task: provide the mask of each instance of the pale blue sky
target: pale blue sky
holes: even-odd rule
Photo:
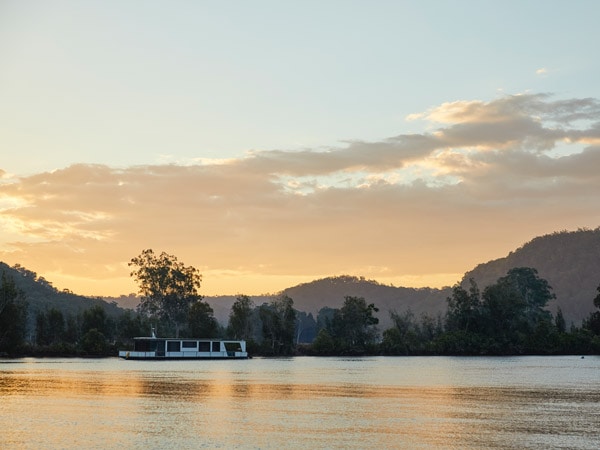
[[[21,264],[63,287],[85,294],[121,294],[135,290],[126,263],[146,247],[174,254],[204,273],[203,294],[266,293],[329,275],[350,274],[406,286],[451,286],[476,265],[503,256],[534,237],[559,230],[600,225],[600,63],[598,57],[600,1],[194,1],[54,1],[0,0],[0,261]]]
[[[169,162],[187,162],[194,158],[226,158],[243,156],[247,150],[286,150],[334,148],[347,140],[373,141],[422,130],[419,122],[405,122],[406,115],[456,100],[491,100],[504,94],[553,92],[560,97],[600,97],[600,63],[598,57],[600,2],[594,1],[222,1],[0,1],[0,120],[1,170],[18,175],[62,168],[74,163],[100,163],[118,167]]]

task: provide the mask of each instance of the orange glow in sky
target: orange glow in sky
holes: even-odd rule
[[[367,2],[346,2],[319,4],[319,13],[302,3],[263,4],[191,2],[177,8],[158,2],[146,5],[142,15],[136,3],[102,1],[49,3],[7,0],[0,7],[0,262],[22,265],[63,289],[86,295],[120,295],[137,291],[127,263],[145,249],[169,253],[203,273],[202,295],[266,294],[326,276],[351,275],[407,287],[452,285],[476,265],[505,255],[537,236],[557,231],[600,226],[600,99],[597,52],[599,3],[587,2],[539,4],[507,1],[499,9],[467,2],[385,2],[374,7]]]

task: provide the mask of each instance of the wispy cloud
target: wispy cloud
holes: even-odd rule
[[[331,149],[291,151],[255,151],[239,159],[122,168],[77,164],[60,170],[23,177],[6,178],[0,185],[1,260],[27,266],[80,292],[85,284],[106,293],[126,292],[131,287],[126,262],[144,248],[169,251],[204,271],[206,287],[235,293],[247,289],[272,291],[277,279],[286,281],[364,270],[374,278],[384,273],[386,281],[428,278],[439,284],[442,273],[450,284],[477,263],[502,255],[535,235],[560,229],[600,224],[600,102],[595,99],[554,100],[548,93],[502,97],[492,101],[461,101],[446,103],[414,116],[435,127],[421,134],[402,134],[377,142],[352,141]],[[574,147],[573,153],[556,157],[550,153],[557,145]],[[252,278],[274,284],[250,288]],[[210,281],[211,272],[220,282]]]

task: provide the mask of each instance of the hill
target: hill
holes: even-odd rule
[[[203,299],[213,308],[215,318],[223,325],[227,325],[232,306],[238,296],[230,295],[224,295],[222,296],[208,296]],[[116,297],[103,297],[103,300],[109,303],[113,303],[124,309],[136,310],[137,307],[140,301],[140,298],[134,294],[129,294]],[[257,307],[263,303],[270,302],[274,296],[256,296],[250,297]]]
[[[350,276],[337,276],[317,280],[285,289],[279,294],[272,296],[259,296],[251,297],[256,306],[269,302],[278,295],[286,295],[293,299],[295,309],[308,313],[312,313],[315,319],[319,310],[324,307],[339,308],[343,305],[345,296],[354,296],[363,297],[370,303],[374,303],[379,309],[377,316],[380,320],[379,328],[383,330],[392,325],[388,315],[390,310],[402,312],[409,308],[419,317],[421,313],[427,313],[434,316],[440,313],[444,314],[446,307],[445,298],[451,294],[450,289],[434,289],[426,288],[418,289],[388,286],[380,284],[376,281]],[[223,324],[227,323],[231,307],[236,297],[232,296],[205,297],[205,299],[214,309],[216,318]]]
[[[600,227],[594,230],[582,229],[573,232],[563,231],[535,238],[505,257],[481,264],[465,274],[462,283],[465,287],[470,277],[474,279],[482,291],[485,286],[492,284],[500,277],[505,275],[511,267],[532,267],[538,270],[539,276],[547,280],[558,298],[549,304],[549,308],[553,313],[560,307],[567,323],[579,324],[594,308],[592,301],[597,293],[596,289],[600,283]]]
[[[417,318],[424,313],[435,316],[439,313],[443,314],[446,309],[446,299],[451,293],[450,288],[441,289],[425,288],[409,288],[386,285],[361,277],[343,276],[325,278],[286,289],[282,292],[293,299],[295,308],[299,310],[312,313],[316,317],[318,310],[325,306],[333,308],[339,308],[343,305],[345,296],[353,296],[364,297],[368,303],[373,303],[380,309],[376,316],[380,319],[379,329],[384,330],[392,325],[389,316],[390,311],[404,312],[409,308]]]
[[[549,306],[552,313],[560,306],[568,324],[573,323],[577,325],[594,309],[592,301],[596,294],[596,288],[600,283],[600,227],[594,230],[582,229],[573,232],[563,231],[535,238],[505,257],[480,264],[466,274],[461,282],[466,286],[470,278],[474,278],[481,290],[503,276],[513,267],[532,267],[537,269],[540,276],[548,281],[557,297]],[[424,313],[435,316],[446,311],[446,298],[451,295],[451,289],[422,288],[418,289],[385,285],[362,277],[339,276],[325,278],[288,288],[281,292],[294,300],[294,306],[297,310],[312,313],[315,318],[322,307],[340,308],[346,296],[359,296],[376,305],[380,310],[377,315],[380,320],[380,330],[390,327],[389,311],[394,310],[401,313],[410,308],[417,318]],[[20,266],[10,267],[0,261],[0,269],[13,277],[18,287],[24,291],[29,305],[29,320],[32,325],[37,312],[54,307],[66,314],[77,314],[95,305],[101,305],[109,315],[117,315],[125,308],[134,309],[139,300],[132,294],[118,297],[94,298],[82,296],[66,291],[59,291],[47,280]],[[213,307],[215,316],[220,323],[227,324],[230,310],[237,296],[214,296],[204,298]],[[257,306],[270,301],[274,296],[262,296],[251,297]]]
[[[469,278],[474,278],[482,291],[487,286],[494,283],[514,267],[531,267],[538,270],[539,276],[547,280],[558,298],[548,305],[553,314],[560,307],[567,323],[578,325],[594,309],[592,301],[597,294],[596,289],[600,282],[600,228],[594,230],[582,229],[573,232],[563,231],[535,238],[504,257],[480,264],[466,274],[461,282],[467,288]],[[293,299],[295,308],[315,315],[323,307],[340,308],[343,304],[345,296],[360,296],[379,307],[380,330],[391,326],[389,310],[402,312],[410,308],[418,318],[423,312],[435,317],[438,313],[444,314],[447,306],[446,298],[451,295],[451,288],[440,289],[426,288],[417,289],[384,285],[361,277],[340,276],[326,278],[288,288],[281,292]],[[215,314],[222,323],[226,323],[230,307],[236,297],[206,297],[215,310]],[[256,305],[269,301],[270,297],[253,298]]]
[[[450,289],[433,289],[427,288],[417,289],[382,285],[375,281],[349,276],[337,276],[317,280],[285,289],[280,294],[270,295],[250,296],[256,306],[269,302],[279,295],[286,295],[293,299],[295,309],[308,313],[312,313],[315,319],[319,310],[324,307],[339,308],[343,305],[345,296],[356,296],[363,297],[370,303],[374,303],[381,310],[376,314],[380,321],[380,330],[392,326],[389,316],[390,309],[401,313],[410,308],[418,318],[423,312],[435,316],[439,313],[443,314],[446,309],[446,299],[451,293]],[[215,318],[225,326],[228,322],[231,308],[237,296],[225,295],[223,296],[208,296],[203,299],[213,307]],[[116,303],[123,308],[134,309],[139,299],[132,295],[117,297],[106,297],[105,299]]]
[[[28,324],[29,330],[33,330],[37,314],[55,307],[65,315],[71,314],[76,316],[85,310],[97,305],[101,306],[109,316],[116,316],[123,310],[114,303],[108,303],[99,298],[93,298],[77,295],[69,291],[58,291],[51,283],[42,277],[38,277],[36,273],[26,269],[18,265],[11,267],[0,261],[0,273],[4,272],[9,276],[13,278],[17,287],[24,293],[28,306]]]

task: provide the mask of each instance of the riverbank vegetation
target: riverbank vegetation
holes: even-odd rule
[[[447,301],[447,313],[434,316],[423,314],[418,317],[409,309],[402,311],[390,311],[391,326],[383,330],[378,329],[377,306],[363,297],[346,296],[341,308],[322,307],[314,318],[313,314],[295,310],[293,299],[286,295],[274,296],[271,301],[256,305],[249,296],[239,295],[231,308],[228,325],[221,324],[215,319],[212,307],[198,294],[201,278],[196,268],[183,266],[173,255],[156,255],[150,250],[145,250],[130,263],[134,268],[132,274],[139,283],[142,301],[137,311],[122,310],[117,314],[108,314],[105,308],[95,305],[77,313],[64,313],[54,306],[35,313],[35,317],[28,317],[27,298],[16,286],[13,279],[3,272],[0,281],[0,356],[114,356],[119,348],[129,348],[135,336],[148,336],[152,327],[162,336],[245,339],[251,355],[274,356],[307,355],[327,356],[340,355],[475,355],[600,354],[600,285],[596,297],[590,300],[596,308],[579,326],[567,326],[560,308],[552,315],[547,309],[548,302],[556,298],[550,286],[532,267],[514,267],[482,291],[472,279],[468,286],[455,285]]]

